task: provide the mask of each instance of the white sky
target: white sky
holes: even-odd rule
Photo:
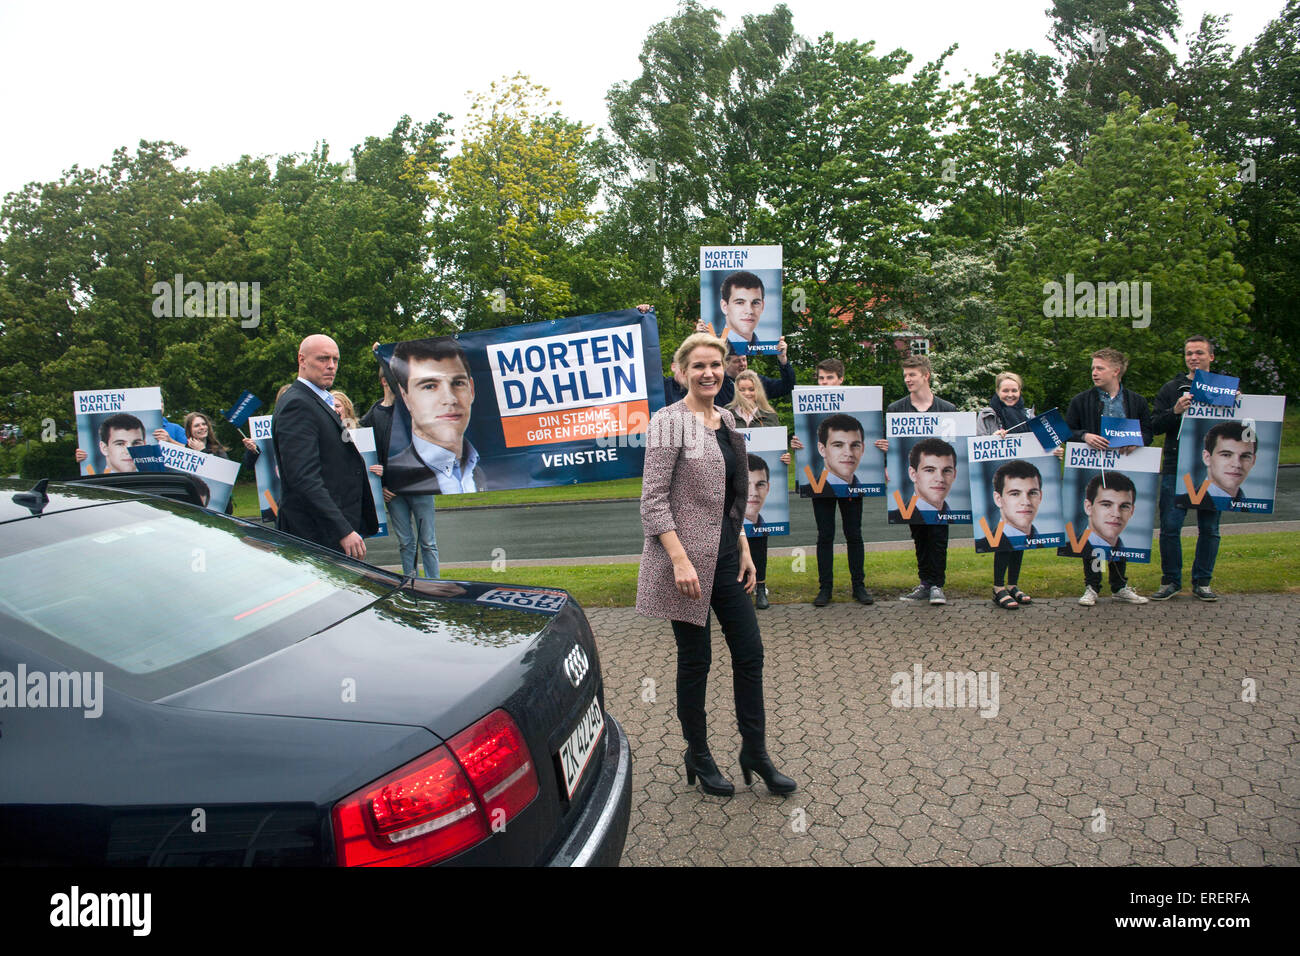
[[[492,80],[521,71],[550,88],[566,116],[599,126],[605,122],[604,94],[612,84],[639,76],[638,54],[649,27],[676,12],[676,0],[537,2],[494,0],[483,2],[246,2],[206,3],[0,0],[0,64],[1,196],[32,180],[51,181],[72,165],[99,166],[118,145],[133,148],[141,138],[169,140],[189,148],[188,162],[197,169],[234,161],[242,154],[307,152],[319,138],[328,141],[336,158],[367,136],[386,134],[404,112],[419,121],[445,111],[458,121],[468,109],[467,91],[484,90]],[[955,41],[960,47],[948,65],[953,78],[990,70],[994,52],[1028,48],[1048,52],[1049,0],[894,0],[788,0],[796,30],[811,40],[830,30],[839,39],[875,40],[878,53],[902,47],[923,63]],[[1279,0],[1183,0],[1181,38],[1196,30],[1203,12],[1233,12],[1230,39],[1239,50],[1284,8]],[[713,0],[732,26],[746,13],[769,12],[775,0]]]

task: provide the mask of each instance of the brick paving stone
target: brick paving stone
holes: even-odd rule
[[[1037,601],[1018,616],[1014,641],[999,610],[984,602],[957,600],[942,608],[878,605],[778,605],[758,615],[764,638],[769,751],[781,769],[799,781],[799,791],[785,798],[770,795],[760,780],[746,788],[740,778],[728,650],[716,627],[708,702],[712,750],[722,772],[738,785],[733,798],[710,797],[685,784],[679,726],[675,712],[675,652],[669,627],[622,607],[587,611],[598,641],[608,709],[627,730],[633,753],[633,805],[623,864],[673,866],[887,865],[1300,865],[1300,776],[1294,751],[1300,735],[1300,667],[1295,650],[1300,631],[1300,597],[1289,595],[1228,596],[1189,615],[1187,601],[1081,612],[1073,600]],[[938,674],[941,705],[944,672],[997,672],[1000,694],[996,715],[984,717],[973,707],[891,705],[897,673],[910,683],[913,665]],[[1257,702],[1240,700],[1242,675],[1260,676]],[[1106,814],[1107,832],[1093,832],[1098,808]]]

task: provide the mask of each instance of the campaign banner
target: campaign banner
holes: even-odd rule
[[[233,425],[237,427],[243,426],[249,417],[261,408],[263,403],[251,391],[245,390],[239,397],[231,408],[224,411],[223,416]]]
[[[370,469],[379,465],[379,461],[373,427],[346,430],[345,434],[350,436],[365,462],[367,469],[367,474],[374,502],[378,523],[378,530],[374,536],[387,536],[387,513],[382,488],[382,478]]]
[[[1272,514],[1274,507],[1286,396],[1243,395],[1229,407],[1193,402],[1183,415],[1180,427],[1175,502],[1180,507],[1204,510],[1237,511],[1255,514]]]
[[[198,451],[184,446],[164,443],[158,445],[166,470],[195,475],[203,485],[204,506],[219,513],[224,513],[230,500],[240,466],[239,462]]]
[[[885,494],[885,460],[873,443],[885,436],[882,415],[883,389],[878,386],[800,386],[793,389],[794,429],[803,447],[796,451],[796,487],[802,497],[879,497]]]
[[[1066,443],[1062,481],[1062,508],[1065,518],[1066,542],[1058,550],[1058,555],[1077,558],[1087,556],[1107,561],[1120,560],[1150,563],[1153,537],[1158,522],[1161,449],[1152,447],[1139,448],[1127,454],[1117,449],[1094,449],[1084,443]]]
[[[1071,430],[1059,409],[1055,407],[1027,420],[1027,425],[1039,441],[1042,447],[1052,449],[1062,446],[1070,438]]]
[[[1197,368],[1193,374],[1191,393],[1194,401],[1224,407],[1235,407],[1240,386],[1239,378],[1210,372]]]
[[[158,442],[154,432],[163,428],[162,400],[160,388],[156,387],[74,391],[74,407],[79,449],[86,453],[86,458],[81,464],[81,475],[132,472],[137,469],[128,448]]]
[[[782,333],[782,247],[778,245],[761,246],[709,246],[700,248],[701,315],[709,322],[718,336],[725,337],[736,354],[776,353]]]
[[[1108,441],[1111,448],[1134,447],[1143,447],[1145,444],[1139,420],[1119,417],[1102,416],[1100,420],[1101,434]]]
[[[1066,540],[1061,505],[1060,463],[1033,434],[1009,434],[1004,438],[981,436],[967,438],[969,475],[975,549],[979,553],[1064,546]]]
[[[128,450],[134,462],[137,472],[144,473],[160,473],[166,471],[166,463],[159,444],[147,444],[149,445],[130,446]]]
[[[761,427],[749,429],[736,429],[745,440],[748,457],[749,490],[744,519],[744,531],[749,538],[777,535],[788,535],[790,530],[788,467],[780,459],[788,448],[787,430],[783,427]]]
[[[383,345],[377,353],[397,389],[384,485],[399,493],[464,493],[639,477],[643,472],[645,436],[651,414],[664,405],[662,366],[656,316],[632,309]]]
[[[968,445],[965,439],[976,433],[976,415],[972,412],[927,412],[923,413],[890,413],[885,415],[885,434],[888,444],[886,475],[889,523],[928,524],[968,523],[972,521],[970,485],[966,476],[968,465]]]
[[[259,453],[254,466],[257,490],[262,521],[273,521],[278,513],[278,503],[282,496],[279,472],[272,440],[272,415],[250,416],[247,423],[250,438],[256,443]]]

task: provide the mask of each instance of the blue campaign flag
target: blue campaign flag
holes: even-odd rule
[[[160,446],[156,444],[127,447],[138,472],[153,473],[158,473],[166,471],[164,459]]]
[[[1213,405],[1231,407],[1235,405],[1239,388],[1239,378],[1217,374],[1198,369],[1194,373],[1192,385],[1193,400]]]
[[[1069,438],[1071,431],[1063,416],[1057,408],[1052,408],[1028,420],[1028,426],[1038,438],[1043,448],[1050,450],[1063,445]]]
[[[249,417],[262,407],[262,402],[250,391],[245,390],[230,409],[223,412],[224,417],[232,424],[238,427],[243,426]]]
[[[1129,446],[1144,447],[1144,440],[1139,420],[1117,417],[1101,416],[1101,428],[1102,436],[1107,439],[1111,448],[1119,448]]]

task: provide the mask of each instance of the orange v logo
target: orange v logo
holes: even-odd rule
[[[1072,522],[1067,522],[1065,526],[1069,543],[1072,551],[1076,554],[1082,554],[1083,547],[1087,540],[1088,535],[1086,525],[1080,536],[1076,539],[1073,532]]]
[[[900,515],[905,520],[910,520],[914,512],[918,498],[916,494],[912,496],[907,506],[903,505],[900,492],[895,491],[894,495]]]
[[[828,470],[824,468],[819,479],[814,479],[811,470],[809,466],[805,466],[804,471],[815,494],[821,494],[828,479]]]
[[[1209,481],[1208,477],[1203,481],[1198,491],[1194,490],[1192,484],[1190,473],[1184,473],[1183,479],[1191,505],[1199,505],[1204,498],[1209,486]]]
[[[995,533],[989,531],[989,527],[985,518],[981,516],[979,524],[991,548],[996,548],[1002,539],[1004,527],[1004,521],[999,520]]]

